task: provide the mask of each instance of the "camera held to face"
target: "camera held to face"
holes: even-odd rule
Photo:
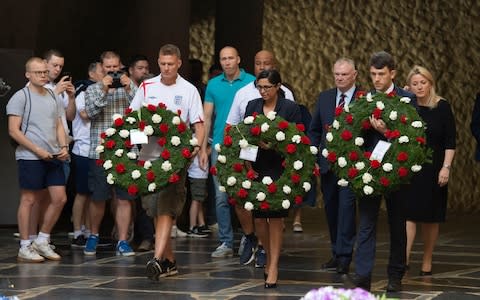
[[[113,78],[112,84],[107,87],[111,88],[115,88],[116,89],[124,87],[120,81],[121,76],[125,73],[121,71],[114,71],[116,72],[111,71],[106,74],[110,76]]]

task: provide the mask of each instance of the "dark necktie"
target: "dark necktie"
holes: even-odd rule
[[[345,94],[341,94],[339,103],[337,107],[341,107],[343,108],[345,104],[345,100],[346,96]]]

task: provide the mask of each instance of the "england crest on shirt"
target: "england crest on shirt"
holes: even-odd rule
[[[175,105],[180,106],[182,101],[182,97],[181,95],[177,95],[174,97],[174,101]]]

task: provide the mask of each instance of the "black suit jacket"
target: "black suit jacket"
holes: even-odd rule
[[[477,145],[475,155],[475,159],[480,162],[480,93],[478,93],[476,97],[476,99],[472,116],[471,124],[470,125],[471,131],[473,135],[477,142]]]

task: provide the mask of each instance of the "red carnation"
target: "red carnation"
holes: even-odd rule
[[[348,130],[343,130],[341,134],[342,135],[340,135],[343,140],[348,141],[352,139],[352,133]]]
[[[417,142],[423,145],[427,142],[426,141],[425,138],[421,137],[417,137],[416,140]]]
[[[297,130],[303,132],[305,131],[305,127],[304,124],[299,123],[297,124],[296,125]]]
[[[182,112],[180,109],[177,109],[177,112],[178,116],[181,116]]]
[[[341,115],[342,111],[343,113],[343,108],[341,107],[336,107],[335,110],[335,116],[337,116]]]
[[[106,137],[106,133],[104,132],[103,132],[100,134],[100,138],[103,139],[107,138]]]
[[[367,119],[366,119],[362,121],[361,124],[362,129],[367,130],[371,128],[371,124],[369,120]]]
[[[112,149],[114,148],[116,144],[114,140],[109,140],[105,142],[105,147],[108,149]]]
[[[364,91],[357,91],[355,94],[355,99],[358,99],[366,95],[366,92]]]
[[[236,198],[230,197],[228,199],[228,203],[232,206],[236,206],[237,204],[236,200],[234,199]]]
[[[366,151],[363,153],[364,157],[364,158],[369,159],[370,159],[371,153],[372,152]]]
[[[133,184],[129,186],[128,189],[128,194],[134,196],[138,193],[139,189],[138,189],[137,185]]]
[[[146,127],[146,122],[144,120],[140,120],[139,123],[138,127],[140,131],[144,131],[145,125]]]
[[[226,147],[227,145],[227,147],[232,145],[233,140],[231,136],[227,135],[224,138],[224,142],[223,142]]]
[[[402,151],[402,152],[399,153],[397,157],[397,161],[402,162],[404,162],[408,160],[408,155],[407,153]]]
[[[164,149],[161,154],[161,156],[164,160],[168,160],[170,157],[170,152],[166,149]]]
[[[153,171],[149,170],[149,172],[148,170],[146,174],[146,178],[149,182],[153,182],[155,179],[155,173]]]
[[[275,193],[277,191],[277,187],[275,183],[270,183],[272,184],[268,185],[267,189],[269,193]]]
[[[390,185],[390,183],[389,179],[383,176],[382,176],[379,181],[381,185],[384,185],[382,186],[386,187]]]
[[[126,115],[132,112],[133,110],[133,109],[129,107],[127,108],[126,108],[124,112],[125,114]]]
[[[347,114],[345,117],[345,119],[346,123],[351,124],[353,123],[353,118],[352,114]]]
[[[292,154],[296,152],[297,150],[296,146],[297,145],[293,144],[289,143],[291,144],[287,144],[285,148],[286,148],[286,152],[289,154]]]
[[[316,176],[320,176],[320,168],[316,166],[315,166],[313,170],[313,175]]]
[[[282,160],[281,164],[282,168],[285,168],[286,166],[286,161],[284,160]]]
[[[386,96],[391,98],[395,96],[396,94],[395,90],[393,90],[387,94],[388,95]]]
[[[248,196],[248,192],[244,189],[242,188],[237,192],[237,196],[240,198],[246,198]]]
[[[278,123],[278,127],[280,130],[284,130],[288,128],[289,124],[287,121],[282,121]]]
[[[247,171],[246,177],[251,180],[255,179],[257,176],[257,175],[253,169],[251,169]]]
[[[401,115],[400,120],[401,123],[406,124],[408,119],[406,116],[407,115]]]
[[[156,112],[157,107],[155,105],[149,104],[147,106],[147,110],[151,112]]]
[[[164,137],[162,137],[157,140],[157,144],[162,147],[166,144],[166,138]]]
[[[189,158],[190,158],[192,153],[191,152],[188,148],[183,148],[182,151],[182,155],[183,157],[188,159]]]
[[[357,161],[359,158],[359,156],[357,152],[355,151],[351,151],[349,154],[349,159],[353,161]]]
[[[299,183],[301,178],[299,174],[295,173],[291,175],[291,181],[295,184]]]
[[[142,168],[145,164],[145,160],[138,160],[137,163],[137,165],[141,166]]]
[[[174,173],[169,177],[168,181],[171,183],[175,183],[179,181],[180,180],[180,176],[176,173]]]
[[[130,140],[126,140],[124,143],[125,148],[130,149],[134,146],[133,145]]]
[[[260,135],[261,129],[259,126],[255,126],[251,128],[250,131],[253,136],[257,136]]]
[[[123,118],[118,118],[114,120],[114,124],[116,127],[120,127],[123,126],[124,123]]]
[[[294,201],[296,205],[300,205],[303,201],[303,198],[300,196],[298,195],[294,197]]]
[[[259,206],[261,210],[268,210],[270,206],[267,201],[263,201],[260,205],[261,206]]]
[[[255,120],[258,115],[258,113],[257,112],[253,112],[252,117],[253,115],[253,117]]]
[[[225,127],[225,132],[228,133],[231,129],[232,128],[231,124],[227,124]]]
[[[103,166],[104,162],[105,161],[101,159],[97,159],[96,161],[96,165],[99,166]]]
[[[374,169],[376,169],[380,167],[381,165],[379,161],[377,160],[373,160],[371,161],[370,162],[370,166]]]
[[[125,164],[120,163],[116,165],[115,169],[117,173],[121,174],[125,173],[126,169],[124,165]]]
[[[310,145],[311,143],[311,142],[308,136],[302,136],[301,139],[301,143],[306,145]]]
[[[159,108],[162,109],[166,109],[166,105],[165,104],[160,102],[158,105]]]
[[[159,127],[160,131],[164,134],[165,134],[168,132],[168,128],[169,129],[167,124],[166,123],[162,123]]]
[[[347,172],[349,178],[353,178],[357,176],[358,174],[358,170],[356,168],[352,167],[348,170],[348,174]]]
[[[372,113],[373,117],[376,119],[380,119],[382,114],[382,110],[378,108],[375,108]]]
[[[210,171],[209,171],[211,175],[216,176],[217,174],[217,168],[214,166],[213,165],[210,169]]]
[[[327,158],[328,161],[332,163],[334,163],[336,160],[337,159],[336,154],[335,152],[329,152]]]
[[[177,125],[177,130],[180,134],[184,132],[187,128],[185,123],[181,122],[181,123]]]
[[[233,167],[232,165],[234,171],[237,172],[242,172],[243,168],[243,164],[239,163],[235,163],[234,165],[233,163]]]
[[[398,170],[398,174],[400,177],[404,177],[408,175],[408,169],[404,167],[400,167]]]

